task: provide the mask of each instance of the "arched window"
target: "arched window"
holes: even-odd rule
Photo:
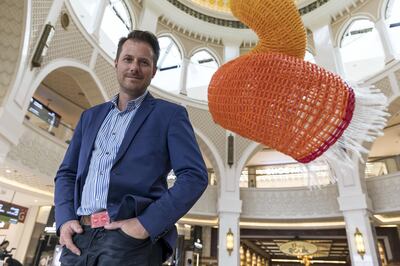
[[[180,51],[178,47],[172,38],[167,36],[163,36],[158,39],[160,46],[160,56],[157,64],[158,70],[153,80],[152,81],[152,85],[164,90],[174,93],[178,94],[180,90],[180,80],[181,72],[182,56]]]
[[[352,22],[345,31],[340,44],[340,50],[347,79],[355,81],[361,80],[384,68],[384,51],[377,31],[374,26],[374,23],[367,19],[359,19]]]
[[[110,0],[104,11],[104,15],[101,24],[99,35],[99,42],[101,47],[114,59],[115,59],[117,48],[118,43],[120,38],[128,35],[129,32],[133,29],[132,20],[130,14],[126,5],[124,1],[120,0]]]
[[[83,26],[84,26],[88,33],[92,34],[94,31],[96,25],[94,25],[94,21],[96,17],[96,15],[99,11],[101,1],[95,0],[87,0],[83,1],[79,0],[70,0],[70,3],[75,13],[79,19]]]
[[[199,100],[207,101],[208,87],[212,76],[218,68],[218,64],[214,56],[206,50],[200,50],[192,55],[188,68],[187,80],[186,85],[187,83],[187,95],[192,98]]]
[[[308,50],[306,50],[304,58],[304,60],[310,62],[314,64],[316,63],[315,60],[314,55]]]
[[[386,7],[385,16],[386,22],[389,28],[389,32],[391,39],[392,45],[394,49],[397,54],[400,54],[400,37],[399,39],[400,33],[400,0],[389,0],[387,5]]]

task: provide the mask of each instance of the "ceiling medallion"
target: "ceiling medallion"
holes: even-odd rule
[[[279,249],[284,253],[288,255],[300,257],[305,256],[311,255],[317,252],[318,251],[318,247],[314,244],[308,242],[302,241],[291,241],[280,245]]]

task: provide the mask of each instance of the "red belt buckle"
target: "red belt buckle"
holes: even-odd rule
[[[95,213],[91,215],[91,228],[94,228],[105,227],[103,226],[110,223],[110,219],[107,211],[103,211],[101,212]]]

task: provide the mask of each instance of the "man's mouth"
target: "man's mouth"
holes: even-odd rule
[[[141,77],[137,76],[126,76],[126,78],[139,80],[142,79]]]

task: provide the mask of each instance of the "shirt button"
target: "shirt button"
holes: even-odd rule
[[[104,154],[108,155],[111,153],[107,152]]]
[[[114,136],[117,134],[114,132],[111,134]]]
[[[105,172],[100,172],[100,175],[103,175],[104,173]]]

